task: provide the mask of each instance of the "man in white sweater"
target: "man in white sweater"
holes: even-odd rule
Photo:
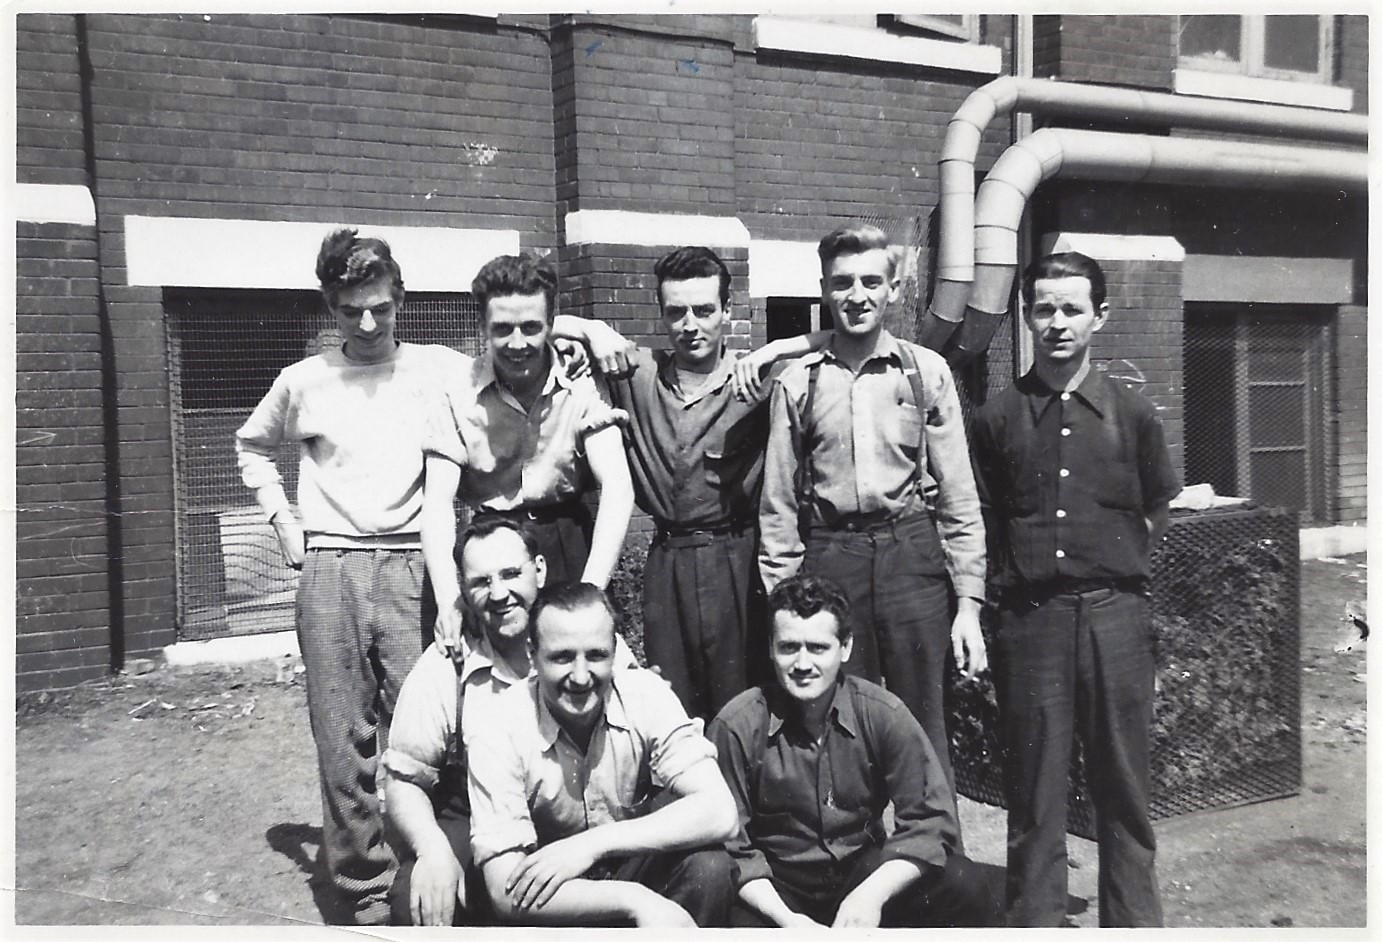
[[[387,243],[341,228],[325,238],[315,266],[323,296],[342,334],[343,344],[285,368],[236,436],[241,476],[271,520],[287,560],[302,572],[297,601],[297,628],[306,674],[309,709],[318,756],[323,807],[322,853],[331,882],[355,924],[386,924],[389,914],[387,895],[396,861],[387,844],[375,788],[375,771],[399,689],[424,648],[424,572],[420,534],[424,463],[422,444],[425,418],[446,377],[469,369],[472,358],[443,346],[402,343],[394,338],[394,319],[405,295],[401,273]],[[293,515],[274,460],[282,444],[299,443],[301,455],[297,499],[301,523]]]

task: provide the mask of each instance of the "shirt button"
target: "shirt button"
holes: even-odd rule
[[[1060,397],[1062,401],[1068,401],[1070,398],[1070,392],[1062,392],[1061,397]]]
[[[1056,559],[1064,559],[1065,555],[1064,551],[1058,549],[1055,553]]]
[[[1068,427],[1064,427],[1061,431],[1062,436],[1066,436],[1068,437],[1071,433],[1071,429]]]
[[[1066,511],[1062,509],[1058,509],[1056,512],[1056,517],[1062,519],[1067,516]]]
[[[1062,468],[1059,472],[1059,476],[1064,478],[1068,477],[1070,473],[1068,469]]]

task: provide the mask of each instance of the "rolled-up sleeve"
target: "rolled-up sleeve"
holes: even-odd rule
[[[467,464],[467,454],[459,432],[459,424],[456,419],[457,409],[465,407],[465,401],[468,391],[459,387],[450,387],[425,398],[424,407],[426,411],[423,428],[423,451],[427,454],[435,454],[463,467]]]
[[[256,500],[269,518],[290,506],[275,460],[279,448],[285,439],[292,403],[291,387],[285,373],[280,373],[271,387],[236,434],[235,447],[238,466],[243,483],[255,492]]]
[[[433,646],[427,649],[407,677],[400,691],[390,728],[389,745],[382,759],[387,774],[430,792],[435,786],[449,750],[455,747],[456,685],[456,670],[450,659]]]
[[[893,709],[875,715],[873,735],[877,738],[876,755],[883,768],[887,791],[893,802],[895,817],[894,829],[883,847],[882,860],[903,859],[914,863],[925,873],[931,867],[944,867],[956,844],[958,829],[954,798],[933,748],[919,724],[900,701]]]
[[[727,718],[723,713],[711,722],[708,734],[715,747],[721,772],[735,801],[738,813],[739,825],[734,836],[725,843],[726,850],[737,865],[736,887],[740,887],[753,880],[771,877],[771,869],[766,857],[749,839],[749,827],[753,813],[751,802],[752,788],[752,764],[748,752],[758,740],[760,731],[753,725],[747,711],[740,710]],[[766,722],[765,710],[760,720]]]
[[[504,721],[505,716],[533,709],[525,697],[526,685],[512,688],[493,702],[495,708],[492,722],[478,724],[467,750],[468,786],[471,809],[471,840],[474,863],[479,866],[509,851],[529,849],[537,845],[537,835],[528,804],[526,762],[515,739],[517,731]]]
[[[779,376],[773,383],[770,407],[771,419],[764,466],[764,476],[759,510],[760,528],[759,567],[765,590],[770,591],[781,581],[794,575],[801,567],[805,549],[800,532],[800,499],[797,487],[800,466],[804,459],[800,421],[792,396],[784,382],[785,377]]]
[[[936,526],[944,548],[948,569],[956,596],[984,599],[986,568],[985,529],[958,396],[949,366],[938,356],[932,355],[932,363],[922,373],[927,377],[931,401],[926,418],[926,443],[929,471],[938,488],[935,500]]]
[[[625,675],[637,682],[637,694],[631,704],[637,715],[639,728],[648,733],[651,749],[649,760],[653,783],[658,786],[672,788],[680,775],[699,762],[715,760],[715,749],[703,733],[703,722],[698,718],[689,717],[670,685],[658,675],[650,671],[639,670]]]

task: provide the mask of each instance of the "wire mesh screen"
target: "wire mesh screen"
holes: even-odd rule
[[[1326,419],[1332,412],[1327,316],[1314,311],[1273,306],[1187,304],[1184,327],[1184,395],[1185,483],[1211,485],[1216,494],[1240,497],[1297,511],[1303,521],[1331,522],[1330,468],[1333,463]]]
[[[1294,513],[1284,509],[1237,509],[1176,514],[1152,562],[1152,624],[1157,660],[1157,690],[1152,731],[1152,819],[1298,794],[1301,783],[1298,524]],[[958,790],[973,800],[1003,806],[1002,755],[998,738],[998,710],[992,685],[987,676],[974,683],[952,686],[954,727],[951,740]],[[1068,822],[1070,832],[1089,839],[1096,835],[1093,809],[1085,779],[1085,758],[1077,740],[1072,764]]]
[[[333,319],[315,292],[168,291],[165,299],[174,453],[178,634],[187,641],[292,628],[297,574],[285,564],[273,532],[248,489],[240,481],[234,450],[234,435],[284,366],[342,343]],[[396,321],[398,339],[419,343],[441,343],[474,355],[481,346],[478,309],[470,295],[408,295]],[[295,498],[300,450],[295,443],[282,448],[276,461],[290,499]]]

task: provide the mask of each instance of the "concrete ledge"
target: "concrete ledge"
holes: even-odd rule
[[[1299,535],[1300,559],[1305,560],[1361,553],[1367,551],[1367,526],[1345,526],[1336,526],[1301,529]]]
[[[295,630],[267,634],[227,637],[203,641],[183,641],[164,647],[163,652],[167,665],[174,666],[219,663],[223,664],[238,663],[300,655],[300,650]]]

